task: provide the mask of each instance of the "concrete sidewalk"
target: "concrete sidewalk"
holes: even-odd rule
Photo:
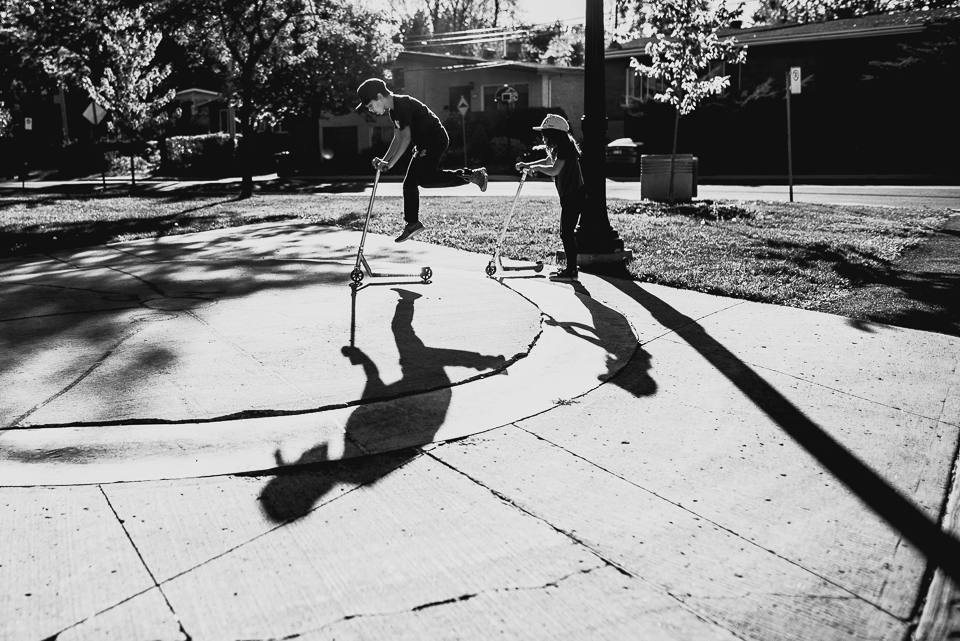
[[[347,284],[359,233],[284,222],[0,262],[1,459],[0,639],[513,639],[865,639],[944,638],[960,629],[950,605],[956,588],[937,565],[959,576],[957,449],[960,442],[960,338],[588,275],[577,285],[551,283],[530,271],[491,280],[482,274],[489,257],[370,235],[366,255],[373,264],[411,269],[411,278],[368,279],[354,296]],[[433,267],[429,284],[414,275],[423,264]]]

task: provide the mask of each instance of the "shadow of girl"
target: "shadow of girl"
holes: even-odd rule
[[[353,364],[363,368],[366,381],[359,405],[346,422],[341,458],[349,459],[309,470],[282,471],[268,482],[259,497],[265,515],[274,522],[290,521],[306,515],[336,486],[342,484],[357,485],[375,482],[418,454],[413,448],[432,442],[437,432],[444,424],[452,395],[451,380],[446,371],[447,367],[466,367],[480,371],[501,369],[507,364],[504,355],[489,356],[470,351],[427,347],[413,329],[414,305],[420,294],[394,287],[399,296],[391,325],[399,354],[401,379],[385,384],[374,361],[358,347],[346,346],[340,351]],[[302,454],[295,462],[285,462],[278,451],[275,455],[279,467],[300,466],[330,461],[330,443],[322,443]],[[376,401],[364,403],[368,398]]]

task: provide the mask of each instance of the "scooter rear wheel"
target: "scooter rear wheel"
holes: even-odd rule
[[[433,272],[430,267],[423,267],[420,274],[421,279],[425,282],[429,282]]]

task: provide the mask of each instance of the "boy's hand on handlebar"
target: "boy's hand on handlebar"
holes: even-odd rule
[[[372,166],[377,170],[385,170],[389,168],[389,163],[381,158],[374,158],[372,161]]]

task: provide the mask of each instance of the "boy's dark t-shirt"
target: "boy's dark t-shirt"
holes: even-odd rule
[[[568,149],[558,148],[557,153],[557,160],[561,159],[565,161],[561,170],[554,178],[559,197],[567,196],[576,193],[581,190],[584,184],[578,156],[574,149]]]
[[[425,104],[413,97],[399,94],[394,94],[394,108],[389,111],[389,116],[394,123],[395,129],[400,130],[409,125],[411,132],[411,143],[421,148],[438,141],[445,141],[447,136],[440,120]]]

